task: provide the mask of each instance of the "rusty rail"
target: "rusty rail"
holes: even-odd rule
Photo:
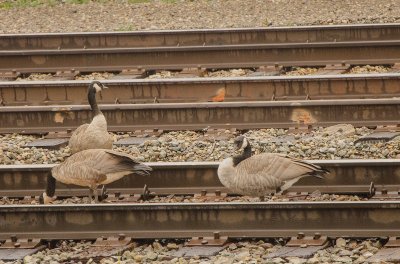
[[[295,191],[313,191],[317,189],[324,193],[340,193],[344,194],[367,193],[371,182],[373,182],[376,188],[384,188],[388,190],[398,190],[400,179],[400,160],[375,160],[315,160],[309,161],[329,169],[331,173],[322,180],[311,178],[303,178],[290,190]],[[146,163],[154,169],[151,176],[130,175],[118,181],[108,185],[109,192],[141,193],[145,184],[154,192],[161,195],[170,194],[183,194],[200,193],[203,189],[212,192],[216,190],[227,191],[219,182],[216,171],[219,162],[177,162],[167,163],[160,162],[156,163]],[[42,194],[46,181],[46,173],[55,165],[0,165],[0,196],[21,197]],[[57,196],[87,195],[87,189],[74,186],[68,186],[58,183]]]
[[[221,236],[238,237],[270,237],[295,236],[301,231],[310,236],[317,232],[329,236],[369,237],[380,236],[400,236],[400,201],[363,201],[361,202],[302,202],[216,203],[201,203],[139,204],[135,203],[67,205],[0,205],[0,240],[10,238],[13,234],[20,238],[63,239],[94,239],[100,236],[115,236],[121,233],[136,238],[183,238],[197,236],[212,236],[213,232],[219,232]],[[151,186],[169,189],[179,186],[189,189],[198,188],[220,187],[215,172],[218,163],[212,162],[197,163],[149,163],[155,170],[150,177],[130,176],[109,186],[111,191],[119,187],[139,187],[146,182]],[[311,161],[332,170],[324,182],[327,186],[331,184],[340,184],[337,189],[345,185],[358,184],[367,187],[371,180],[390,189],[392,184],[398,184],[400,160],[331,160],[329,161]],[[31,165],[27,166],[0,166],[1,186],[12,187],[9,192],[19,192],[29,189],[31,195],[42,190],[45,173],[54,165]],[[304,179],[298,183],[298,187],[312,188],[321,187],[320,183],[312,179]],[[62,189],[63,185],[57,186]]]
[[[249,129],[272,127],[286,128],[301,125],[327,126],[342,123],[348,123],[359,126],[397,125],[400,112],[400,99],[394,98],[386,99],[356,99],[302,101],[258,102],[190,103],[162,104],[135,104],[101,105],[101,109],[107,119],[109,131],[128,131],[148,129],[175,130],[191,130],[202,129],[208,126],[215,128],[226,128]],[[64,131],[68,129],[74,129],[83,123],[90,122],[91,118],[89,106],[30,106],[26,107],[0,107],[0,119],[2,123],[0,133],[33,133],[55,131]]]
[[[226,45],[264,43],[282,43],[317,42],[379,40],[396,40],[400,39],[400,24],[365,24],[361,25],[308,26],[295,27],[259,28],[215,29],[181,30],[146,31],[124,32],[96,32],[84,33],[80,32],[70,33],[52,33],[20,34],[4,34],[0,35],[0,48],[3,50],[34,49],[55,49],[106,48],[170,46]]]
[[[145,103],[154,102],[155,97],[160,103],[193,102],[206,102],[216,95],[221,89],[225,89],[225,101],[257,101],[280,100],[326,99],[375,98],[385,98],[396,97],[400,94],[399,73],[390,73],[386,74],[369,74],[302,76],[239,77],[229,78],[188,78],[166,79],[116,80],[103,80],[111,89],[103,91],[98,98],[98,102],[108,104],[118,101],[122,103]],[[18,82],[13,81],[9,82],[0,82],[0,100],[4,106],[30,105],[87,104],[87,86],[90,81],[30,81]]]
[[[207,203],[143,204],[59,205],[39,206],[0,206],[0,239],[6,239],[13,235],[26,238],[59,239],[94,239],[100,236],[115,236],[120,233],[137,238],[180,238],[198,236],[212,236],[213,232],[218,231],[222,236],[237,237],[269,237],[296,236],[299,232],[303,232],[307,235],[312,235],[316,232],[330,236],[368,237],[391,236],[400,236],[400,201],[364,201],[362,202],[329,202],[229,203]]]
[[[54,72],[60,70],[97,71],[119,71],[125,69],[139,68],[146,69],[160,69],[211,68],[259,67],[267,65],[300,66],[311,65],[311,66],[346,63],[351,64],[392,64],[400,61],[400,40],[387,40],[385,41],[364,41],[305,43],[225,45],[170,47],[154,47],[83,49],[49,50],[34,50],[0,51],[0,71],[9,71],[16,70],[20,72]]]

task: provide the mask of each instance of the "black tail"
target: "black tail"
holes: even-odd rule
[[[135,164],[133,168],[134,172],[135,173],[141,175],[149,175],[152,170],[152,168],[142,163],[137,163],[139,164]]]
[[[311,170],[312,171],[308,174],[307,175],[316,177],[321,179],[325,178],[323,176],[330,173],[330,171],[318,165],[313,164],[306,161],[293,158],[291,158],[295,163],[302,166],[307,168]]]
[[[318,169],[313,172],[312,176],[314,176],[318,178],[323,179],[325,175],[330,173],[330,171],[324,168],[322,168],[318,166]]]

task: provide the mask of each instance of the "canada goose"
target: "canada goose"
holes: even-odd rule
[[[243,152],[233,157],[227,158],[221,162],[218,168],[218,177],[222,184],[234,192],[239,194],[253,196],[264,196],[273,192],[278,193],[282,192],[290,187],[301,178],[307,176],[314,176],[320,178],[329,171],[315,165],[311,164],[304,161],[292,158],[282,154],[266,153],[251,156],[251,146],[247,139],[243,136],[239,136],[234,141],[236,147]]]
[[[88,100],[92,110],[93,114],[93,118],[90,124],[84,124],[78,127],[73,133],[69,141],[69,146],[72,154],[76,153],[83,150],[90,149],[112,149],[113,140],[112,136],[108,133],[107,128],[107,122],[104,116],[100,110],[97,104],[96,97],[96,93],[104,89],[108,88],[98,81],[94,81],[89,84],[88,91]]]
[[[46,204],[56,199],[55,195],[56,180],[57,180],[65,184],[73,184],[81,186],[85,186],[90,188],[90,200],[94,194],[96,203],[98,202],[97,187],[103,184],[108,184],[117,180],[129,174],[134,173],[141,175],[148,175],[152,169],[144,164],[137,162],[130,156],[126,154],[106,149],[89,149],[74,154],[68,158],[62,163],[53,167],[47,177],[47,184],[45,192],[39,198],[40,203]]]

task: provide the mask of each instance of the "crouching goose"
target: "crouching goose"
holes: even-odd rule
[[[68,158],[62,163],[53,167],[47,178],[47,186],[45,191],[39,198],[40,203],[46,204],[56,199],[55,195],[56,180],[57,180],[65,184],[71,184],[88,187],[90,188],[90,200],[94,193],[95,198],[95,202],[98,202],[97,187],[103,184],[108,184],[117,180],[129,174],[135,173],[141,175],[148,175],[152,169],[144,164],[137,162],[130,156],[126,154],[110,150],[100,149],[89,149],[74,154]]]
[[[218,176],[221,183],[232,191],[239,194],[253,196],[264,196],[273,193],[279,193],[289,188],[296,182],[303,177],[308,176],[314,176],[320,178],[325,174],[330,172],[320,167],[298,159],[292,158],[282,154],[266,153],[251,156],[251,146],[247,139],[243,136],[239,136],[234,141],[235,145],[242,152],[239,155],[227,158],[221,162],[218,168]]]
[[[112,136],[108,133],[107,128],[107,122],[103,114],[100,110],[97,104],[96,97],[96,93],[104,89],[108,88],[98,81],[94,81],[89,84],[88,91],[88,100],[92,110],[93,118],[90,124],[84,124],[78,127],[73,133],[69,141],[69,146],[72,154],[76,153],[83,150],[90,149],[112,149],[113,140]]]

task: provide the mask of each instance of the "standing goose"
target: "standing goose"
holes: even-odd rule
[[[264,196],[271,193],[283,192],[289,188],[302,177],[313,176],[320,178],[325,174],[330,172],[316,165],[311,164],[304,161],[292,158],[282,154],[266,153],[251,156],[251,146],[247,139],[243,136],[238,136],[234,142],[237,148],[242,151],[239,155],[227,158],[221,162],[218,168],[218,177],[222,184],[234,192],[239,194],[253,196]]]
[[[98,81],[94,81],[89,84],[88,90],[88,100],[92,110],[93,116],[92,122],[89,124],[84,124],[78,127],[73,133],[69,141],[69,146],[72,154],[76,153],[83,150],[90,149],[112,149],[113,140],[112,136],[108,133],[107,128],[107,122],[103,114],[100,110],[97,104],[96,97],[96,93],[104,89],[108,88]]]
[[[39,198],[40,203],[46,204],[56,199],[55,195],[56,180],[57,180],[65,184],[72,184],[91,188],[90,189],[90,199],[94,194],[96,203],[98,202],[97,187],[103,184],[108,184],[117,180],[129,174],[135,173],[141,175],[149,175],[152,169],[144,164],[135,161],[134,158],[126,154],[110,150],[102,149],[89,149],[74,154],[68,158],[62,163],[53,167],[47,178],[47,184],[45,192]]]

